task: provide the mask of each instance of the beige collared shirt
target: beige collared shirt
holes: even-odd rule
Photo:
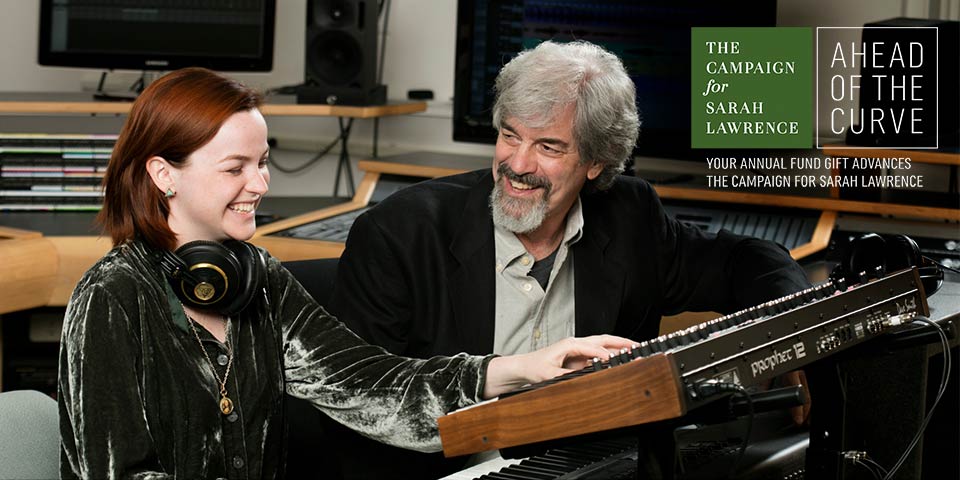
[[[546,290],[541,287],[537,280],[528,274],[536,259],[524,247],[515,234],[495,226],[496,296],[494,344],[494,353],[506,355],[530,352],[544,347],[575,334],[574,270],[573,253],[570,249],[582,236],[583,222],[582,208],[579,197],[567,214],[563,238],[558,248]]]

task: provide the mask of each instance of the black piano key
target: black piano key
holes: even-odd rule
[[[503,472],[518,475],[525,479],[538,480],[550,480],[555,478],[556,476],[550,473],[541,471],[539,469],[527,466],[515,465],[507,467],[500,471]]]
[[[588,459],[583,456],[578,454],[573,454],[566,452],[550,451],[543,455],[545,458],[568,462],[582,466],[592,462]]]
[[[558,475],[575,470],[578,467],[568,462],[562,462],[556,459],[552,459],[539,456],[523,460],[520,464],[523,465],[528,465],[540,468],[546,471],[550,471],[555,473]]]
[[[504,471],[506,469],[502,469],[501,471],[489,473],[480,478],[488,478],[492,480],[530,480],[522,476]]]
[[[504,480],[504,477],[499,475],[499,472],[491,472],[481,476],[474,480]],[[510,479],[505,479],[508,480],[512,480]]]
[[[557,449],[555,453],[569,455],[571,458],[579,460],[585,460],[589,462],[594,462],[603,458],[604,458],[605,454],[594,450],[582,449]]]

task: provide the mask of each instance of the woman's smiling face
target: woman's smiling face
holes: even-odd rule
[[[195,240],[221,241],[227,239],[246,240],[252,237],[256,229],[255,211],[263,195],[267,192],[270,176],[267,166],[269,148],[267,142],[267,129],[265,121],[258,109],[237,112],[228,118],[210,141],[191,154],[182,168],[170,168],[170,177],[176,193],[169,201],[168,225],[177,236],[177,246]]]

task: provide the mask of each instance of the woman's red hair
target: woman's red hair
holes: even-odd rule
[[[257,92],[235,81],[209,70],[200,68],[184,68],[170,73],[153,82],[138,96],[116,142],[103,180],[104,196],[103,207],[97,220],[111,237],[114,246],[137,237],[156,247],[171,250],[175,247],[176,237],[166,221],[169,210],[166,198],[153,182],[146,168],[149,159],[158,155],[176,167],[184,166],[188,156],[211,140],[229,117],[238,112],[259,108],[263,97]]]

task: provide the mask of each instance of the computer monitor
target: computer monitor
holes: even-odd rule
[[[710,27],[773,27],[776,22],[776,0],[762,0],[738,2],[678,0],[674,1],[632,0],[582,1],[572,0],[459,0],[458,8],[453,137],[455,141],[495,143],[496,133],[492,126],[493,83],[501,67],[523,49],[532,47],[544,40],[565,41],[580,39],[600,44],[620,57],[637,88],[637,103],[641,118],[641,130],[635,154],[663,158],[703,159],[703,153],[690,150],[690,101],[691,28],[695,26]]]
[[[276,0],[192,0],[188,2],[172,0],[40,0],[38,64],[48,66],[81,67],[102,69],[169,70],[190,66],[199,66],[221,71],[270,71],[272,67]]]

